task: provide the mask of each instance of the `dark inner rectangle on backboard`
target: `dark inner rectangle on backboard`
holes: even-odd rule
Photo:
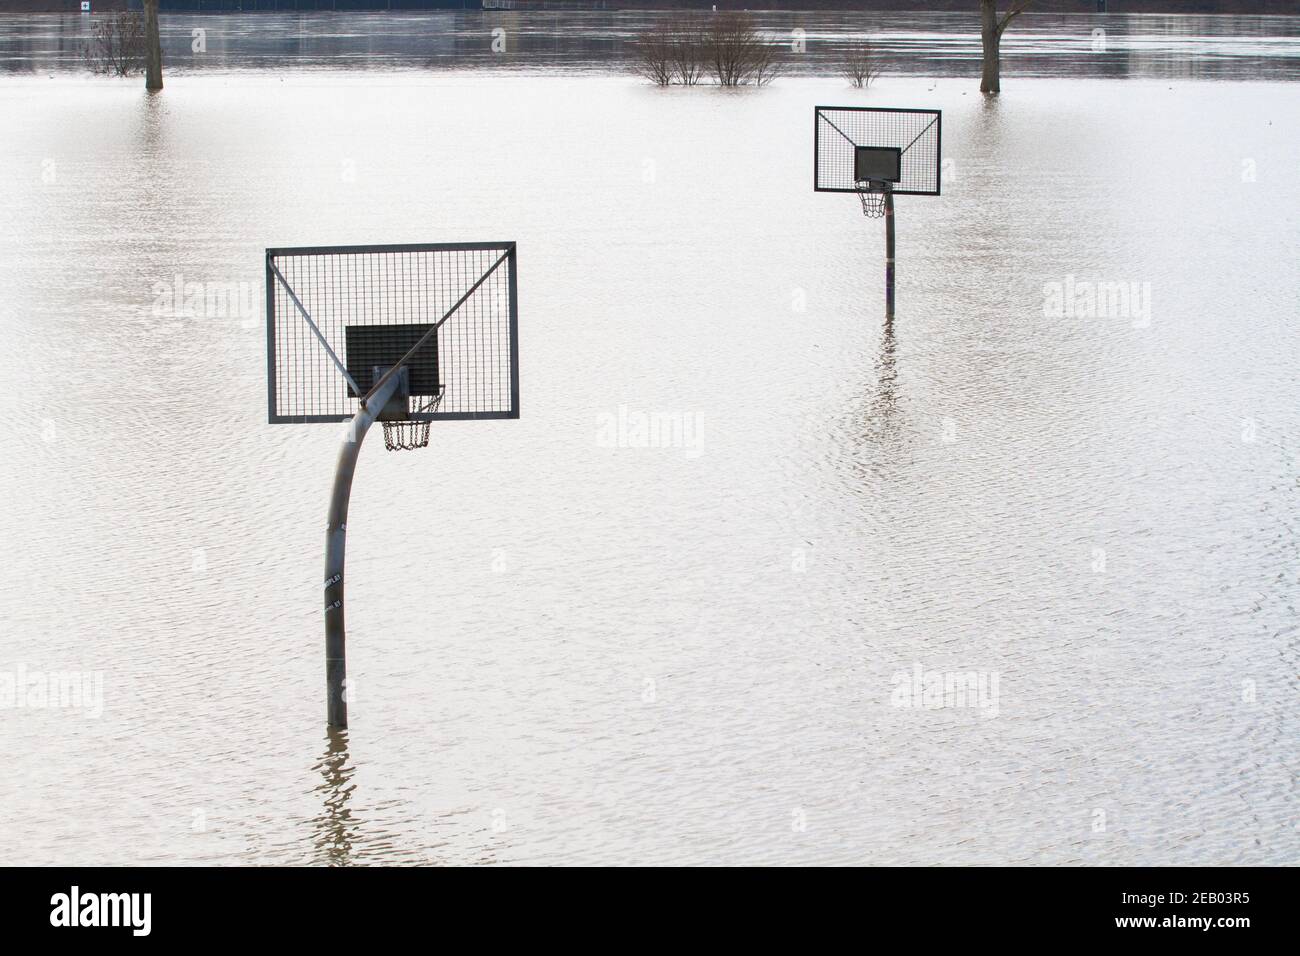
[[[901,178],[902,149],[889,147],[855,146],[855,182],[872,181],[898,183]]]
[[[346,368],[364,394],[374,386],[374,367],[391,367],[410,351],[424,335],[434,328],[434,324],[393,324],[389,325],[350,325],[345,328],[346,346]],[[437,337],[435,333],[407,364],[411,395],[434,396],[441,391],[438,360]],[[351,397],[361,397],[354,395],[349,385],[348,392]]]

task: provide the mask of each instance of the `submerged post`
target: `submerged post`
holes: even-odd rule
[[[895,296],[895,227],[893,193],[891,188],[887,185],[884,192],[884,214],[886,229],[886,320],[892,320],[894,316]]]
[[[402,381],[401,376],[393,376],[362,405],[351,421],[339,454],[328,515],[324,588],[324,605],[326,638],[327,722],[331,728],[348,728],[347,701],[345,696],[346,658],[344,616],[344,572],[346,545],[346,530],[351,486],[362,443],[369,428]]]

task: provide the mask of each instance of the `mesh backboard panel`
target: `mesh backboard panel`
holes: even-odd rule
[[[858,147],[886,147],[901,150],[901,167],[892,191],[896,194],[940,195],[941,131],[941,112],[937,110],[918,110],[848,107],[816,107],[814,142],[814,188],[818,191],[854,192]]]
[[[518,418],[518,357],[515,243],[293,248],[267,250],[267,330],[269,422],[278,423],[347,421],[357,412],[358,402],[330,352],[346,367],[370,358],[348,355],[349,337],[353,348],[374,346],[377,327],[392,327],[392,341],[382,347],[416,344],[410,327],[438,325],[433,355],[421,354],[408,366],[414,391],[417,382],[426,382],[430,357],[444,395],[435,411],[419,411],[429,400],[416,392],[408,399],[411,420]],[[348,327],[367,327],[368,331],[347,333]],[[369,386],[357,379],[364,392]]]

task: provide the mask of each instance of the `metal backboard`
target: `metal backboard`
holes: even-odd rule
[[[349,375],[363,396],[371,390],[380,376],[376,376],[376,369],[391,367],[418,346],[420,347],[406,364],[408,375],[403,392],[408,395],[437,396],[442,392],[438,363],[437,336],[427,336],[434,326],[431,322],[395,325],[348,325],[345,329],[346,365]],[[357,394],[349,384],[349,396]]]
[[[815,110],[814,153],[814,187],[816,191],[855,192],[856,175],[864,161],[873,166],[887,157],[883,150],[897,150],[899,155],[898,178],[892,189],[893,194],[940,195],[941,111],[883,108],[817,106]]]
[[[341,422],[351,419],[359,407],[358,387],[363,395],[374,383],[373,368],[394,364],[433,327],[437,333],[406,363],[411,384],[407,417],[412,421],[519,418],[519,388],[515,242],[278,248],[266,251],[268,419],[271,423]],[[441,401],[430,403],[428,393],[440,392]]]
[[[879,182],[898,183],[901,178],[901,150],[893,147],[858,146],[855,150],[855,164],[854,177],[856,182]]]

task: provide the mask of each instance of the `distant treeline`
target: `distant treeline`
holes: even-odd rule
[[[977,12],[979,0],[716,0],[608,0],[489,0],[485,5],[482,0],[160,0],[160,10],[173,12],[344,11],[394,11],[428,9],[478,9],[485,6],[521,11],[529,9],[594,9],[625,10],[669,8],[735,10],[804,10],[859,11],[866,13],[909,12]],[[1284,15],[1300,15],[1298,0],[1104,0],[1109,13],[1125,13]],[[0,13],[79,12],[82,0],[0,0]],[[1096,13],[1099,0],[1038,0],[1027,11],[1049,13]],[[91,0],[95,12],[142,8],[141,0]],[[1005,7],[1008,0],[1001,0],[998,7]]]

